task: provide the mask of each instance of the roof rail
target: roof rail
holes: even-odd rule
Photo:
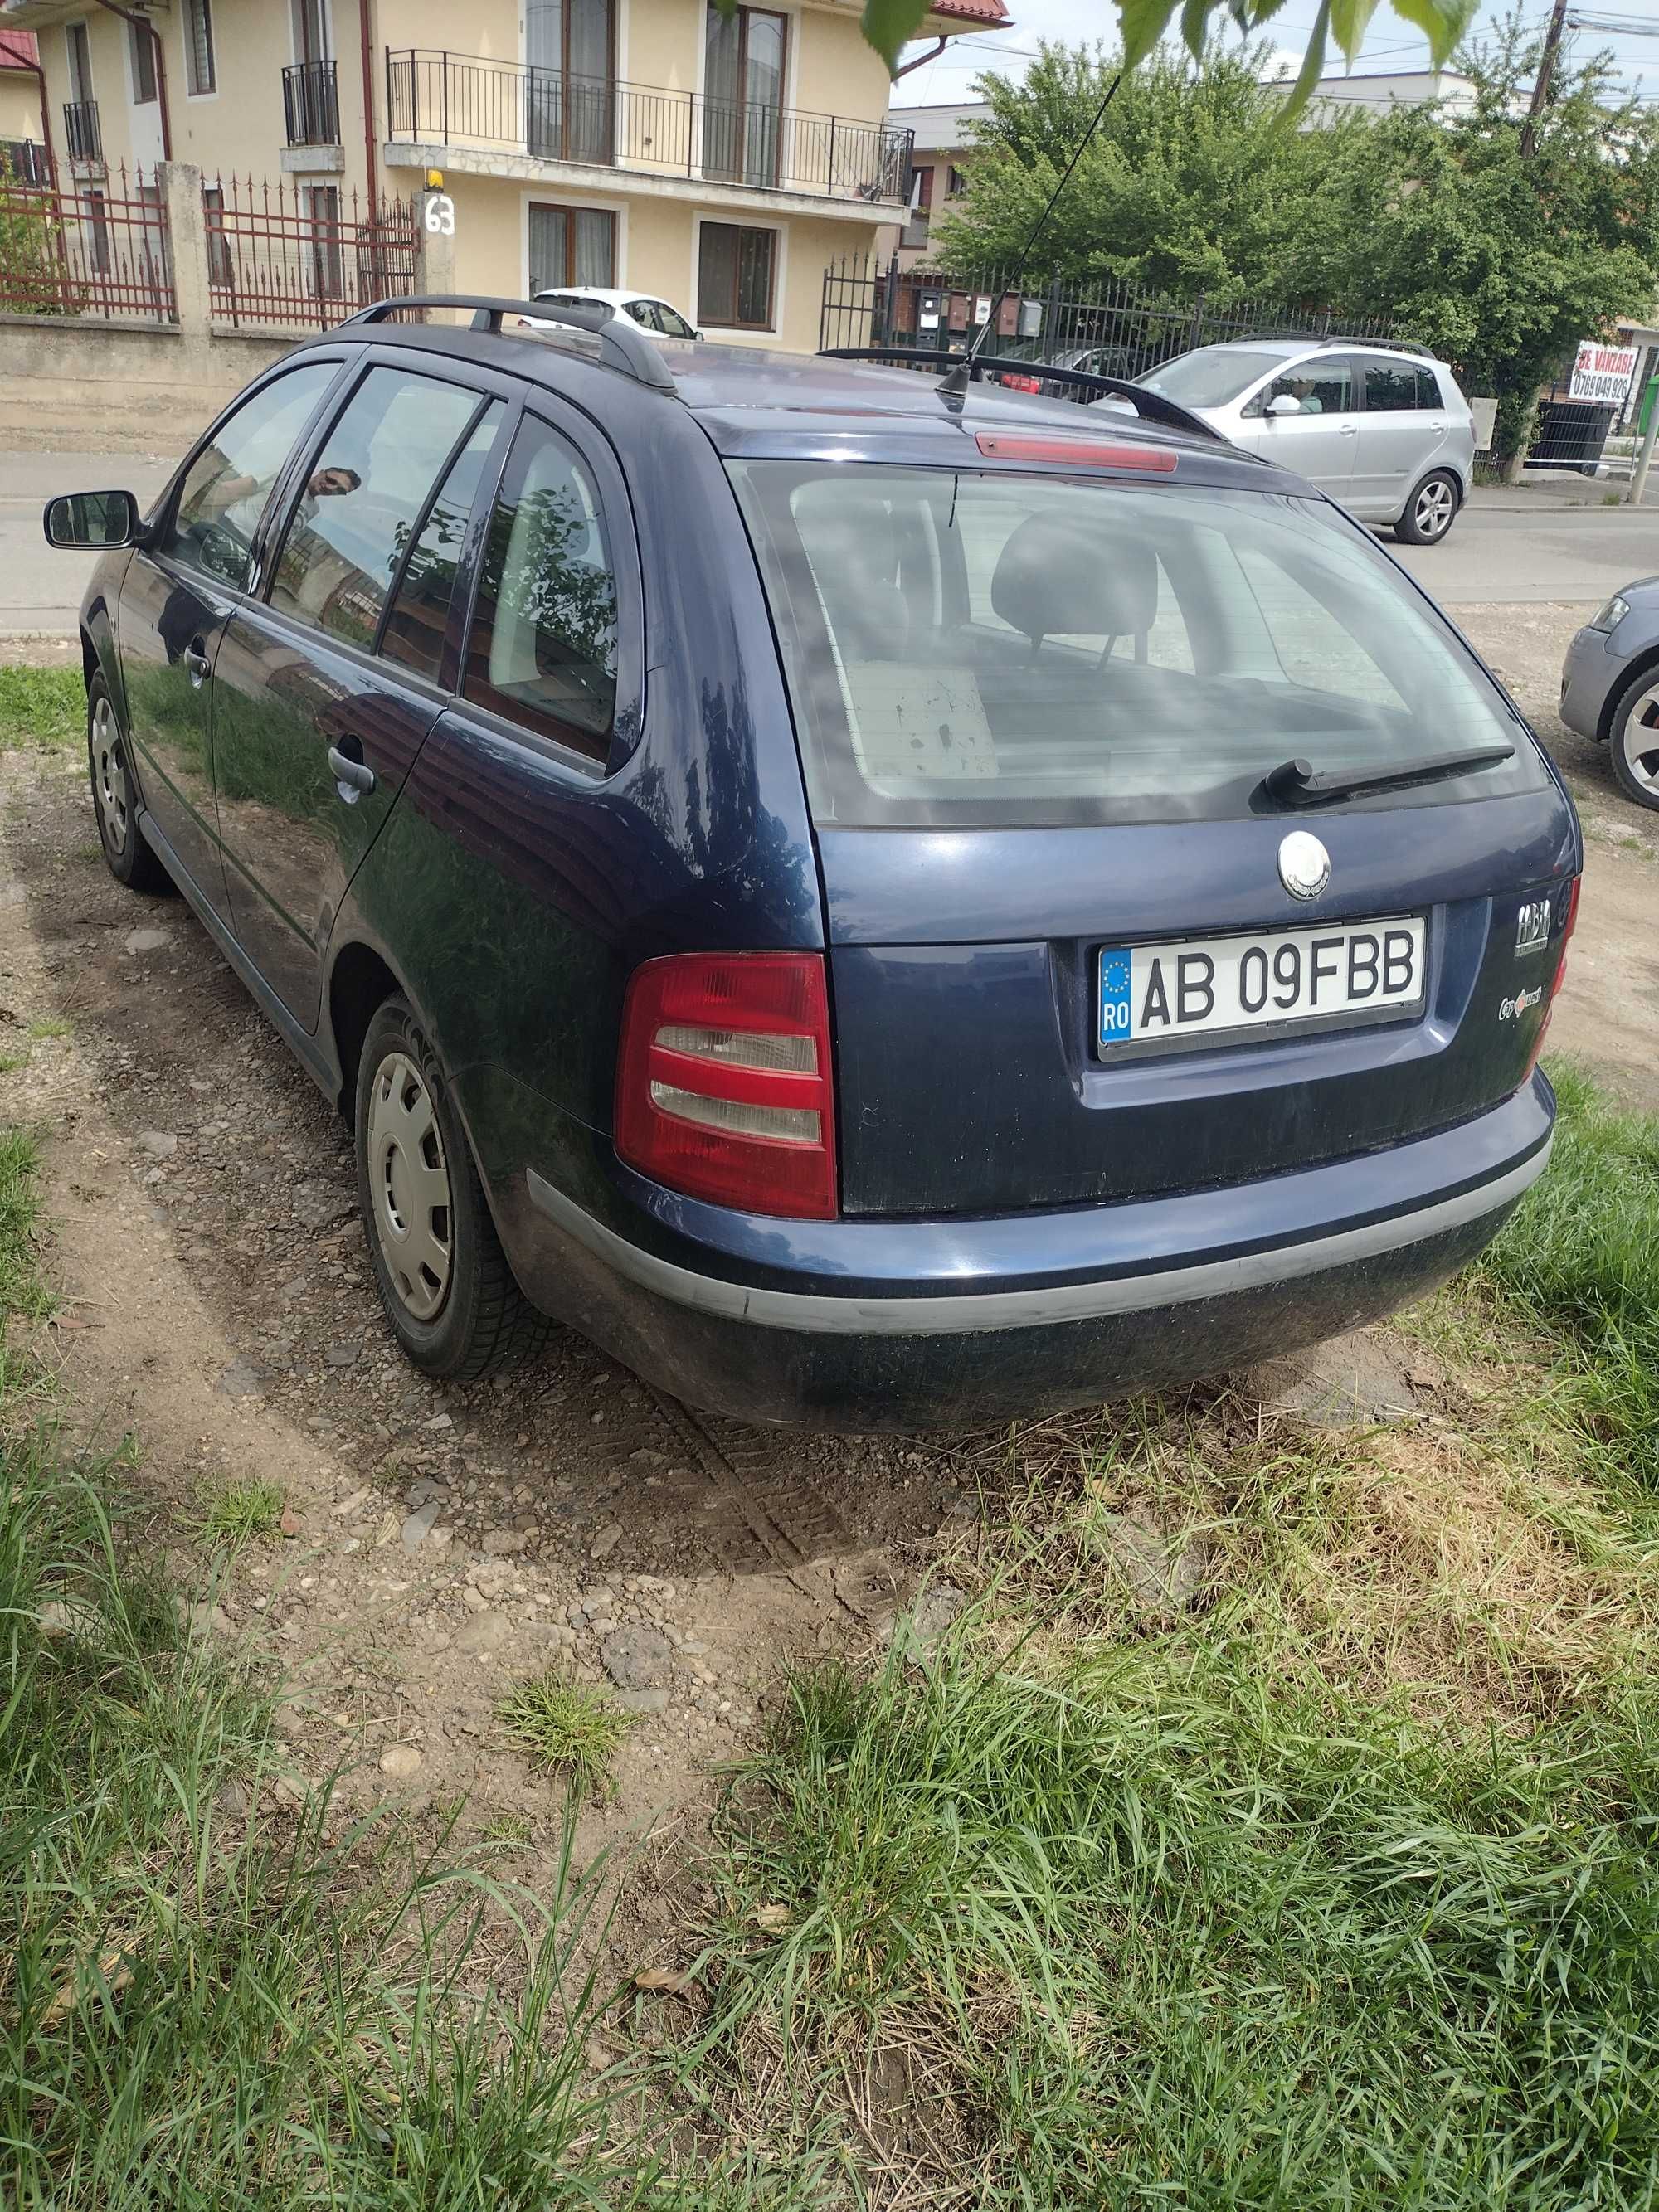
[[[1216,442],[1228,442],[1211,423],[1179,404],[1130,380],[1020,357],[981,355],[971,364],[975,382],[984,372],[1008,371],[1095,392],[1102,396],[1127,398],[1140,418]],[[906,366],[951,368],[965,364],[969,357],[963,352],[899,347],[820,348],[820,357],[890,362]]]
[[[1401,352],[1431,360],[1436,359],[1433,350],[1422,343],[1398,337],[1365,337],[1338,331],[1317,331],[1284,329],[1252,331],[1218,343],[1246,345],[1254,342],[1296,343],[1310,346],[1325,345],[1358,346]]]
[[[384,299],[347,319],[342,328],[380,322],[404,310],[424,308],[471,309],[473,331],[501,333],[505,318],[511,315],[580,331],[599,338],[599,362],[653,388],[675,395],[678,389],[659,351],[642,331],[605,301],[589,301],[565,306],[486,295],[434,295]]]

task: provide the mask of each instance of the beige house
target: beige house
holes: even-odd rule
[[[46,75],[59,163],[88,181],[171,157],[214,175],[282,179],[303,209],[329,220],[380,194],[415,195],[435,170],[453,206],[455,288],[507,296],[569,283],[618,287],[667,301],[714,337],[807,348],[817,345],[824,268],[872,248],[880,228],[901,216],[909,195],[909,135],[887,120],[888,72],[860,33],[860,0],[792,0],[721,14],[707,0],[0,0],[0,25],[35,32]],[[1002,0],[940,0],[926,28],[939,38],[1006,21]]]
[[[25,149],[42,143],[42,118],[40,77],[34,73],[35,42],[27,33],[0,29],[0,159],[15,171],[22,173],[28,161]]]

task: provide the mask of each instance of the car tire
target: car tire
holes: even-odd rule
[[[356,1091],[355,1144],[359,1199],[371,1264],[392,1330],[410,1363],[434,1377],[464,1382],[515,1363],[544,1344],[553,1325],[523,1297],[501,1245],[465,1134],[436,1054],[405,1000],[395,995],[383,1002],[370,1022],[359,1062]]]
[[[88,754],[92,796],[104,857],[112,876],[126,888],[151,896],[176,895],[176,888],[158,855],[145,839],[138,824],[138,799],[128,759],[127,740],[106,679],[100,672],[93,677],[88,689]]]
[[[1608,742],[1614,776],[1625,795],[1639,806],[1659,811],[1659,665],[1650,665],[1633,676],[1614,702],[1608,718]]]
[[[1403,513],[1395,524],[1396,537],[1404,543],[1424,546],[1439,544],[1448,535],[1462,504],[1462,492],[1458,478],[1449,471],[1436,470],[1425,477],[1413,490]]]

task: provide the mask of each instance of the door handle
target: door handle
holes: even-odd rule
[[[1346,423],[1340,426],[1340,434],[1346,437],[1352,437],[1357,435],[1358,425],[1353,423]]]
[[[198,637],[191,641],[183,656],[192,688],[199,690],[212,674],[212,664],[204,649],[204,641]]]
[[[373,793],[376,786],[375,773],[366,763],[337,746],[330,746],[327,754],[328,765],[336,779],[339,794],[348,804],[355,803],[357,797]],[[347,740],[355,744],[356,740]]]

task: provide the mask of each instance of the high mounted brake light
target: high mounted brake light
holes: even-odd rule
[[[624,1162],[673,1189],[745,1211],[796,1218],[831,1218],[837,1210],[831,1059],[823,959],[818,953],[673,955],[643,963],[629,981],[623,1017],[615,1103],[615,1147]]]
[[[1065,464],[1169,475],[1176,470],[1178,456],[1172,449],[1149,445],[1117,445],[1100,441],[976,432],[975,443],[981,455],[989,459]]]

